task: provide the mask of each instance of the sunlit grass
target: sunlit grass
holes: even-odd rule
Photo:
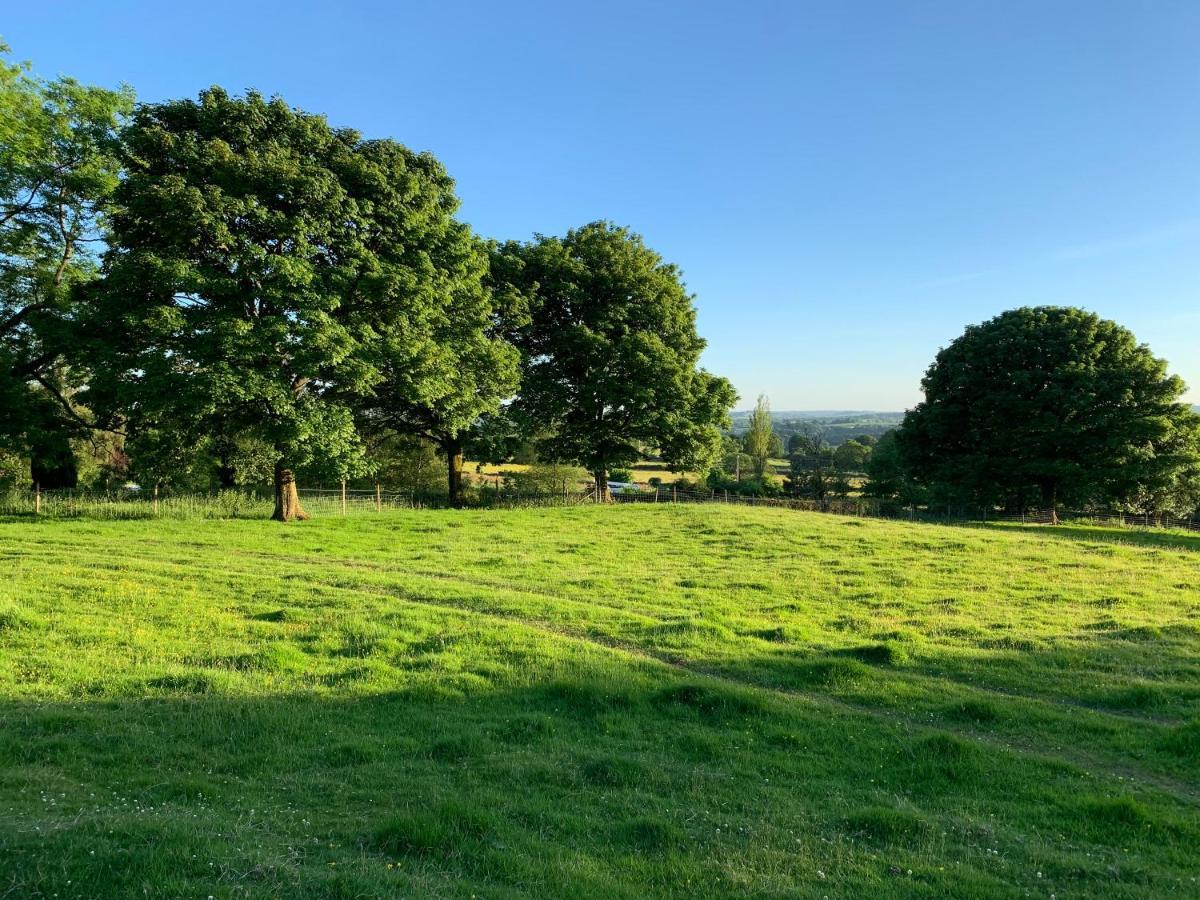
[[[262,521],[0,521],[0,896],[498,896],[792,895],[1131,896],[1194,894],[1200,831],[1200,537],[1082,528],[938,527],[724,506],[398,512],[281,526]]]

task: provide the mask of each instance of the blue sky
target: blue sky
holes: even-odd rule
[[[777,409],[900,409],[919,400],[919,378],[935,353],[969,324],[1024,304],[1079,304],[1129,326],[1200,393],[1200,4],[1193,0],[988,2],[627,2],[481,3],[111,2],[42,2],[5,10],[0,35],[42,74],[64,73],[98,84],[130,83],[147,102],[194,94],[208,85],[259,89],[372,136],[389,136],[438,155],[458,182],[463,218],[484,236],[522,238],[604,218],[631,226],[682,269],[696,297],[708,368],[732,378],[746,405],[764,391]]]

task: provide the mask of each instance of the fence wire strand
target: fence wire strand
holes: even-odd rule
[[[935,509],[907,507],[874,498],[840,498],[824,500],[746,496],[718,490],[684,490],[661,485],[653,490],[623,490],[610,492],[609,498],[614,504],[710,503],[828,513],[846,516],[942,523],[1003,522],[1048,525],[1057,518],[1059,522],[1117,527],[1160,528],[1200,532],[1200,522],[1164,515],[1102,511],[1061,511],[1039,510],[1016,513],[958,507]],[[57,518],[134,519],[160,518],[268,518],[275,507],[270,492],[230,490],[202,493],[59,490],[11,490],[0,495],[0,515]],[[446,508],[449,504],[445,493],[379,489],[314,488],[300,491],[305,510],[319,516],[362,515],[398,509]],[[481,486],[471,490],[464,505],[473,508],[559,507],[596,502],[594,489],[530,492],[501,487]]]

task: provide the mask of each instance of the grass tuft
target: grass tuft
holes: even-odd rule
[[[641,817],[622,824],[618,829],[618,839],[631,847],[643,852],[661,852],[682,846],[685,840],[683,832],[673,824],[663,819],[651,817]]]
[[[644,767],[632,759],[610,755],[585,760],[580,767],[581,776],[589,784],[608,787],[629,787],[637,785],[647,777]]]
[[[996,704],[988,700],[968,699],[950,705],[942,709],[942,717],[950,721],[978,724],[990,724],[1000,721],[1004,715]]]
[[[12,602],[0,602],[0,636],[6,632],[33,628],[37,623],[37,619],[22,607]]]
[[[1159,743],[1162,748],[1173,755],[1192,761],[1200,769],[1200,717],[1172,728],[1161,738]]]
[[[704,684],[689,683],[670,687],[658,692],[654,697],[655,704],[661,707],[691,709],[708,719],[720,719],[758,715],[763,711],[761,700],[747,692],[716,687]]]
[[[852,648],[846,651],[848,655],[865,663],[877,665],[896,665],[904,663],[909,657],[908,651],[902,646],[895,642],[876,643]]]
[[[843,823],[844,829],[847,834],[887,843],[898,842],[909,843],[932,834],[933,826],[926,818],[909,810],[886,806],[872,805],[858,810],[847,816]]]
[[[374,832],[369,845],[382,853],[418,856],[466,852],[468,845],[484,837],[491,830],[488,818],[475,809],[457,802],[445,801],[430,809],[409,810],[393,816]]]

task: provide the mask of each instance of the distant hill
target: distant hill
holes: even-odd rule
[[[903,418],[904,412],[849,410],[784,410],[771,412],[776,432],[786,441],[794,433],[808,433],[822,436],[829,444],[836,445],[859,435],[870,435],[876,437],[899,425]],[[750,410],[732,412],[732,431],[736,434],[745,433]]]

